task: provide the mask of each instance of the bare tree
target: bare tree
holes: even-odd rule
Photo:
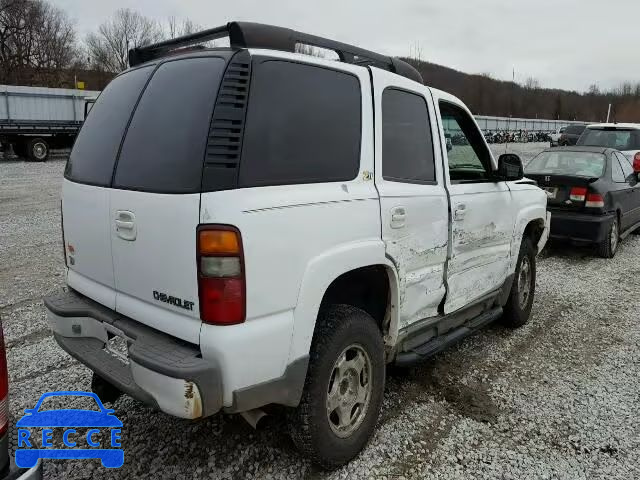
[[[178,19],[174,16],[168,17],[166,28],[166,32],[165,34],[166,38],[174,38],[183,36],[191,34],[196,32],[202,29],[200,26],[189,19]]]
[[[129,49],[146,45],[161,40],[164,36],[161,27],[154,21],[130,9],[121,9],[116,11],[112,19],[100,25],[98,32],[89,34],[86,41],[87,49],[91,66],[95,69],[114,73],[118,73],[128,67],[128,53]]]
[[[537,90],[541,88],[541,86],[539,80],[533,77],[529,77],[525,80],[524,87],[525,89],[530,90]]]
[[[55,82],[61,71],[77,63],[79,58],[74,25],[63,11],[42,0],[0,0],[0,82],[17,83],[40,83]]]

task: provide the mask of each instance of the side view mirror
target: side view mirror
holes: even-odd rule
[[[496,173],[499,180],[508,181],[514,181],[522,179],[524,176],[524,168],[521,160],[519,156],[514,154],[502,154],[498,160],[498,169]]]

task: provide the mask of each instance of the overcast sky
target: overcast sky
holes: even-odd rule
[[[536,77],[544,87],[569,89],[583,91],[595,82],[603,89],[615,86],[624,81],[640,82],[640,0],[326,0],[313,2],[302,0],[109,0],[105,1],[69,0],[53,0],[54,4],[65,10],[75,20],[81,39],[111,16],[116,9],[128,7],[159,21],[164,21],[169,17],[188,18],[205,27],[218,26],[230,20],[246,20],[280,25],[339,40],[391,55],[409,56],[412,46],[418,45],[422,59],[470,73],[488,73],[499,79],[511,79],[513,68],[520,83],[529,77]]]

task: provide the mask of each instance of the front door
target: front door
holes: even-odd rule
[[[400,329],[419,320],[437,315],[439,305],[445,294],[444,273],[448,244],[448,207],[441,166],[441,153],[438,139],[431,134],[437,123],[429,90],[399,76],[373,69],[376,142],[375,179],[380,199],[382,227],[382,237],[386,247],[386,253],[398,270],[400,292],[404,292],[400,299]]]
[[[444,307],[444,314],[453,312],[501,287],[508,273],[514,220],[511,202],[511,194],[505,182],[497,182],[492,177],[492,172],[497,166],[475,121],[466,108],[453,97],[443,93],[433,95],[437,103],[444,134],[451,134],[452,144],[446,151],[445,174],[450,197],[451,219],[451,236],[449,258],[446,277],[447,285],[447,295]]]

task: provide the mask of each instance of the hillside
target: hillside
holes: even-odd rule
[[[420,71],[427,85],[449,92],[459,97],[467,104],[474,114],[517,117],[593,121],[605,121],[609,102],[613,104],[612,118],[617,121],[640,122],[640,86],[624,85],[615,92],[600,93],[594,88],[591,93],[580,93],[562,90],[537,88],[533,86],[528,88],[512,82],[497,80],[486,75],[468,74],[446,67],[430,63],[404,58]]]

